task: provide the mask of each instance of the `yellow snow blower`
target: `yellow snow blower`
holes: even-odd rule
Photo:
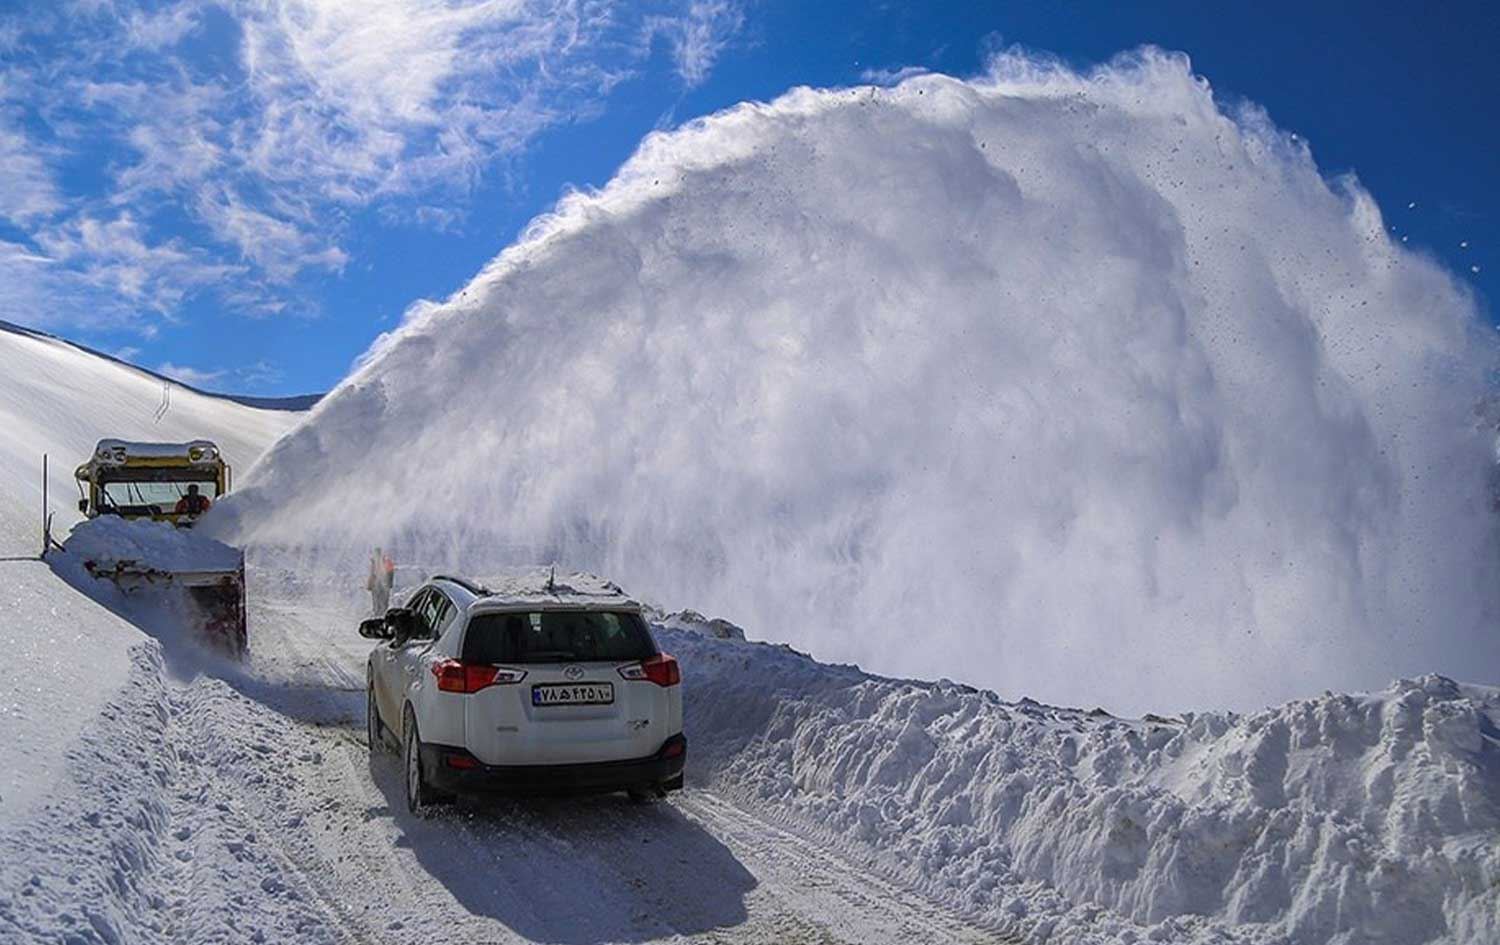
[[[91,459],[75,469],[80,491],[79,510],[91,521],[75,530],[95,528],[83,566],[95,577],[112,581],[126,593],[157,593],[180,587],[203,616],[203,632],[211,644],[242,657],[247,643],[245,570],[243,553],[209,539],[172,531],[191,528],[201,514],[230,489],[231,471],[216,444],[205,439],[182,443],[150,443],[100,439]],[[132,529],[130,522],[143,522],[149,527]],[[108,527],[111,521],[119,521],[120,528]]]

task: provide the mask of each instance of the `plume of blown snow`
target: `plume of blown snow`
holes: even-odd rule
[[[1495,529],[1486,489],[1494,435],[1475,416],[1496,360],[1474,298],[1434,262],[1391,243],[1372,198],[1353,179],[1327,181],[1304,146],[1252,108],[1227,113],[1184,58],[1148,50],[1087,74],[1012,56],[975,81],[923,74],[893,88],[799,89],[650,136],[603,191],[570,194],[452,299],[422,305],[257,466],[217,527],[242,541],[322,550],[395,546],[399,558],[470,569],[551,560],[608,574],[650,601],[730,616],[753,634],[890,674],[950,678],[1053,701],[1138,711],[1161,704],[1251,707],[1329,688],[1363,689],[1432,670],[1481,681],[1500,678]]]

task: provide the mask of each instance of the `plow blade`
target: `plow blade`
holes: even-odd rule
[[[196,631],[199,637],[210,646],[236,658],[243,658],[247,648],[247,616],[245,572],[243,562],[233,570],[188,570],[168,571],[143,566],[128,561],[102,566],[87,560],[84,567],[93,577],[114,582],[127,596],[164,595],[180,591],[190,607],[197,624]]]

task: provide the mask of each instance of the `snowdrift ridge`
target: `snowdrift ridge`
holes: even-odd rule
[[[1029,701],[1011,702],[968,687],[877,678],[762,644],[727,643],[658,626],[661,641],[683,660],[689,737],[715,789],[804,829],[949,904],[1025,940],[1105,945],[1141,941],[1250,945],[1345,942],[1379,945],[1492,942],[1500,938],[1500,845],[1500,689],[1460,685],[1437,675],[1398,681],[1380,693],[1330,694],[1247,715],[1215,712],[1131,721]]]

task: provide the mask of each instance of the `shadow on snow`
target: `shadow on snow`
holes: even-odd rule
[[[370,776],[387,803],[366,813],[368,817],[391,817],[401,832],[399,844],[409,847],[424,870],[441,882],[468,912],[494,920],[532,941],[565,945],[647,941],[671,934],[690,936],[741,925],[748,917],[745,898],[759,883],[724,844],[668,802],[636,806],[619,794],[577,798],[466,798],[423,818],[406,812],[400,767],[394,755],[371,758]]]

